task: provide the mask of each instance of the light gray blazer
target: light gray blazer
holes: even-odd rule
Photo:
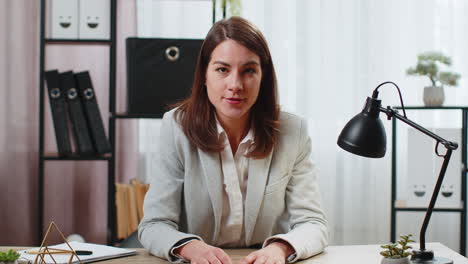
[[[320,253],[327,246],[328,236],[325,217],[321,207],[320,196],[314,166],[310,160],[311,144],[305,121],[294,115],[284,112],[280,114],[280,135],[278,144],[270,155],[263,159],[253,159],[249,160],[247,191],[245,203],[245,244],[249,246],[261,244],[265,245],[276,237],[289,241],[296,251],[297,255],[294,261]],[[180,240],[193,237],[200,239],[211,245],[216,246],[220,230],[223,195],[223,179],[219,153],[209,153],[202,151],[191,144],[174,118],[174,109],[164,115],[161,128],[159,153],[156,164],[157,171],[151,180],[151,185],[144,202],[144,216],[139,226],[139,238],[143,246],[156,256],[174,261],[170,254],[171,248]]]

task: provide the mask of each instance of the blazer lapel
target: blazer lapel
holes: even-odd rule
[[[269,173],[273,150],[267,157],[263,159],[250,159],[249,163],[248,174],[248,179],[247,192],[245,204],[245,213],[244,217],[245,227],[245,239],[247,246],[252,238],[256,222],[263,199],[266,184]]]
[[[207,153],[199,150],[199,154],[201,158],[204,175],[207,189],[213,206],[213,210],[215,221],[214,231],[212,244],[216,244],[219,235],[221,220],[222,209],[223,193],[223,184],[221,179],[222,173],[220,158],[219,153]]]

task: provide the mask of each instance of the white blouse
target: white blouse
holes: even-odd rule
[[[253,131],[251,128],[247,134],[240,142],[235,154],[233,155],[231,147],[227,135],[225,131],[217,120],[217,126],[219,138],[224,145],[224,149],[220,152],[220,156],[222,168],[223,186],[223,207],[221,222],[220,234],[217,242],[217,246],[222,247],[245,247],[244,230],[244,223],[245,201],[247,188],[249,159],[245,156],[248,152],[253,144]]]

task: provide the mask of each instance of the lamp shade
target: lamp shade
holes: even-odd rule
[[[354,154],[371,158],[380,158],[384,156],[386,152],[386,133],[382,122],[379,117],[379,113],[380,101],[372,98],[368,98],[365,106],[362,112],[353,117],[346,125],[341,132],[338,138],[337,144],[343,149]]]

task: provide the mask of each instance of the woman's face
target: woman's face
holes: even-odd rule
[[[217,116],[221,123],[241,121],[247,121],[248,119],[250,110],[256,101],[258,96],[262,77],[261,63],[259,56],[234,40],[229,39],[220,43],[213,51],[211,55],[211,59],[208,65],[206,73],[206,82],[208,98],[215,108]]]

